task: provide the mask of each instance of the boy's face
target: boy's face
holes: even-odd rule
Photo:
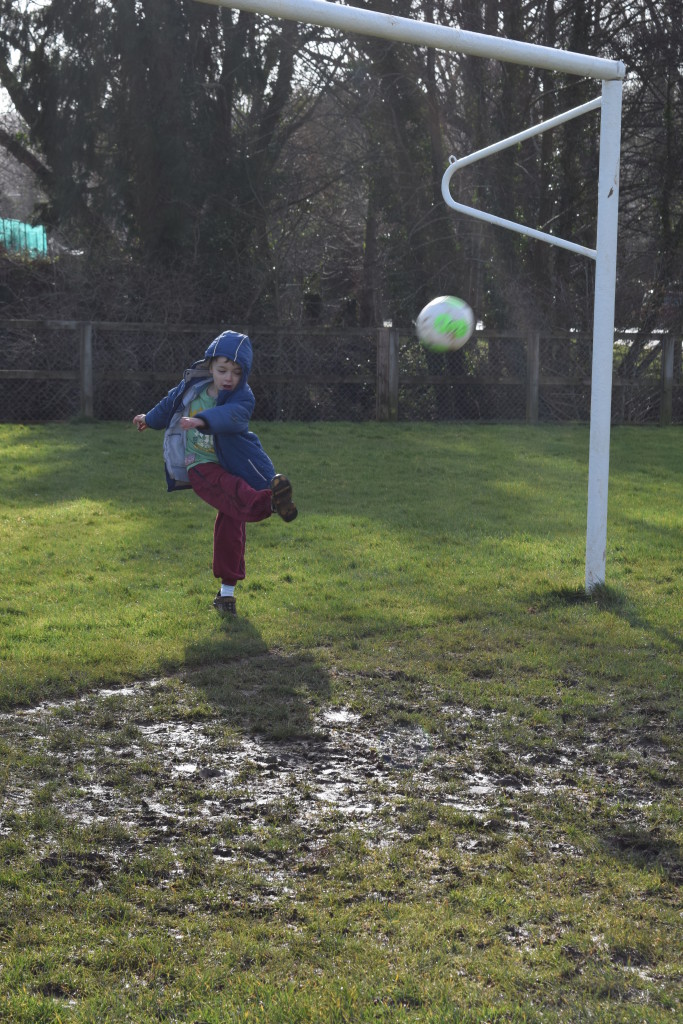
[[[242,375],[242,369],[238,364],[223,356],[219,356],[211,361],[209,368],[213,379],[214,384],[219,392],[223,390],[231,391],[235,389],[240,382]]]

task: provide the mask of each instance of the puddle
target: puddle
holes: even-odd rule
[[[12,736],[26,754],[38,750],[53,766],[55,776],[65,781],[51,800],[64,817],[85,826],[114,819],[133,832],[147,833],[216,828],[223,819],[232,821],[241,835],[248,835],[286,806],[288,821],[316,833],[324,819],[336,818],[380,836],[383,842],[400,831],[391,811],[397,802],[404,803],[418,782],[423,792],[435,792],[438,786],[427,763],[434,750],[434,741],[422,728],[400,728],[372,733],[357,714],[344,706],[323,710],[314,720],[316,739],[280,741],[237,733],[230,743],[215,742],[222,720],[146,722],[141,706],[148,703],[148,690],[163,683],[123,687],[64,702],[52,702],[0,716],[0,731]],[[26,813],[35,807],[35,780],[17,777],[4,795],[0,834],[8,812]],[[113,746],[108,731],[92,727],[98,712],[106,709],[121,726],[130,726],[131,741]],[[133,785],[119,782],[122,762]],[[480,802],[466,804],[478,813]],[[55,743],[56,730],[67,735]],[[463,792],[463,806],[470,797]]]
[[[603,777],[594,751],[557,746],[551,751],[513,752],[499,744],[495,717],[464,707],[443,709],[445,727],[441,735],[433,735],[416,726],[400,726],[372,731],[371,724],[347,707],[332,707],[318,713],[309,738],[283,741],[242,733],[221,718],[150,721],[149,691],[161,688],[171,715],[178,695],[168,681],[156,680],[0,715],[0,736],[8,747],[16,746],[18,767],[1,797],[0,836],[11,832],[11,814],[27,815],[48,803],[66,819],[82,826],[117,824],[129,834],[127,850],[159,842],[177,844],[191,835],[210,837],[215,858],[228,862],[245,853],[273,823],[298,827],[307,838],[303,847],[313,862],[330,834],[351,828],[359,832],[368,846],[381,847],[411,835],[409,818],[414,807],[431,814],[431,803],[462,816],[460,849],[473,855],[491,848],[486,836],[473,836],[466,819],[484,826],[494,815],[497,829],[511,836],[529,830],[528,800],[552,798],[561,789],[576,792],[581,779]],[[483,750],[492,746],[506,756],[507,775],[486,770]],[[557,844],[548,851],[554,856],[575,857],[578,852],[570,845]]]
[[[343,709],[331,709],[324,712],[319,716],[320,722],[325,725],[345,725],[354,724],[360,721],[360,716],[350,710],[341,708]]]
[[[143,692],[147,692],[165,684],[165,679],[153,679],[145,682],[124,687],[99,690],[95,694],[87,693],[78,697],[55,701],[45,701],[27,708],[20,708],[10,712],[0,712],[0,724],[20,720],[24,718],[44,718],[52,713],[62,713],[68,709],[102,703],[109,698],[114,698],[138,696]]]

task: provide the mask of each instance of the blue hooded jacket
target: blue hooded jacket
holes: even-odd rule
[[[241,381],[232,392],[220,391],[216,406],[202,411],[201,418],[207,424],[205,432],[213,435],[215,451],[220,465],[231,474],[243,478],[254,490],[268,489],[275,472],[273,464],[263,448],[257,435],[247,428],[256,403],[247,379],[254,359],[249,336],[228,330],[211,342],[203,357],[186,370],[182,381],[145,415],[146,425],[153,429],[164,429],[164,456],[168,490],[190,487],[185,458],[186,433],[179,425],[180,418],[186,415],[189,404],[211,379],[209,364],[211,359],[223,356],[237,363],[242,369]]]

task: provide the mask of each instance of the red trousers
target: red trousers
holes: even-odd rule
[[[213,573],[223,583],[232,585],[245,578],[245,563],[246,523],[264,520],[272,515],[272,497],[270,489],[255,490],[239,477],[233,476],[216,463],[202,463],[188,471],[189,480],[194,492],[218,512],[214,526],[213,561]]]

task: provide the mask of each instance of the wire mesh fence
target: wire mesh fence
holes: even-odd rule
[[[249,379],[256,396],[256,418],[268,420],[369,420],[373,419],[562,422],[587,422],[590,417],[592,343],[589,335],[545,335],[479,331],[458,353],[432,354],[419,345],[411,329],[303,330],[241,327],[252,338],[255,364]],[[147,409],[180,380],[183,370],[201,355],[221,327],[24,320],[0,321],[0,420],[7,422],[66,420],[81,416],[121,421]],[[612,407],[613,423],[683,423],[683,392],[680,339],[664,332],[646,337],[624,331],[615,338]]]

